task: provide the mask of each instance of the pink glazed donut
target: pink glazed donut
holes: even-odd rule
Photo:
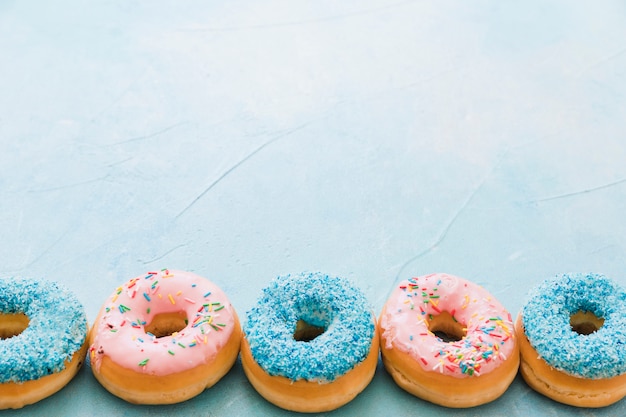
[[[239,352],[241,333],[238,317],[225,294],[215,285],[206,279],[192,273],[164,269],[134,278],[117,288],[102,308],[91,330],[89,355],[94,376],[111,393],[131,403],[144,404],[169,404],[183,401],[197,395],[217,382],[227,373],[234,363]]]
[[[506,390],[516,375],[519,364],[519,351],[510,313],[490,294],[483,288],[464,279],[446,274],[432,274],[403,281],[393,291],[382,311],[380,320],[381,348],[384,365],[399,386],[416,396],[439,405],[456,408],[477,406],[496,399]]]

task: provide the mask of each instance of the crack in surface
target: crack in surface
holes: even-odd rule
[[[107,174],[101,177],[96,178],[75,183],[65,184],[47,188],[35,189],[28,190],[28,192],[35,193],[55,191],[65,189],[77,187],[107,180],[111,176]]]
[[[121,145],[138,141],[149,139],[158,136],[178,127],[186,124],[188,122],[179,122],[172,125],[166,127],[158,131],[145,135],[134,137],[117,142],[105,145],[102,147],[108,147]]]
[[[258,153],[271,144],[279,140],[307,127],[311,122],[307,122],[279,134],[263,143],[233,165],[214,180],[199,194],[183,209],[175,216],[175,220],[179,218],[200,200],[213,188],[218,184],[226,177]]]
[[[187,246],[186,244],[179,244],[171,249],[156,257],[148,260],[146,261],[140,260],[138,260],[144,264],[147,264],[160,260],[169,254],[178,249],[182,247]]]
[[[58,238],[55,240],[38,255],[29,262],[25,267],[19,269],[22,270],[27,269],[31,267],[53,250],[67,235],[69,231],[65,231],[64,233],[60,234]]]
[[[608,183],[602,185],[581,190],[557,195],[543,198],[529,201],[532,203],[537,203],[544,202],[561,199],[582,195],[609,188],[614,187],[626,182],[626,178]]]
[[[402,272],[409,264],[435,250],[444,240],[449,232],[460,216],[465,210],[478,192],[483,186],[487,178],[486,176],[472,191],[457,210],[439,234],[433,243],[429,246],[407,260],[400,268],[394,282],[398,280]]]
[[[452,216],[435,239],[429,246],[408,259],[402,264],[397,273],[395,279],[389,292],[389,294],[400,277],[405,268],[416,260],[419,259],[435,250],[445,239],[449,232],[461,215],[466,209],[496,169],[501,163],[509,152],[509,148],[507,147],[492,166],[482,179],[472,190]]]

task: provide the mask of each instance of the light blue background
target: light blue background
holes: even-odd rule
[[[73,287],[91,322],[110,291],[129,278],[155,268],[187,269],[208,277],[224,289],[242,318],[274,275],[315,269],[351,278],[361,287],[378,314],[397,280],[440,270],[468,278],[490,290],[515,316],[529,288],[557,272],[602,272],[626,286],[626,6],[624,2],[536,1],[278,1],[4,1],[0,5],[0,277],[23,276],[56,280]],[[255,415],[287,415],[255,394],[238,364],[217,386],[178,406],[132,406],[105,392],[86,366],[66,388],[49,399],[5,415],[44,416]],[[380,366],[372,383],[357,399],[330,415],[345,416],[626,415],[626,401],[602,410],[584,410],[560,405],[533,392],[519,377],[502,398],[488,405],[468,410],[447,410],[403,393]]]

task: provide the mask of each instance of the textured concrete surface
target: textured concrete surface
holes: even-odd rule
[[[65,0],[56,2],[2,1],[0,7],[0,276],[44,277],[70,285],[83,303],[91,322],[110,291],[127,279],[154,268],[186,269],[208,277],[224,289],[243,318],[272,276],[316,269],[350,278],[362,288],[377,313],[394,285],[401,278],[441,271],[465,277],[488,288],[515,316],[531,286],[561,271],[602,272],[626,286],[626,8],[622,2],[529,1],[524,3],[423,1],[327,1],[141,2],[116,0],[90,4]],[[289,415],[264,401],[249,385],[239,364],[216,386],[191,401],[168,407],[132,406],[105,392],[85,367],[65,389],[49,399],[8,415],[211,415]],[[423,402],[399,390],[380,366],[372,384],[358,398],[332,415],[508,416],[626,415],[625,401],[603,410],[580,410],[558,404],[533,393],[519,377],[499,401],[474,409],[452,411]]]

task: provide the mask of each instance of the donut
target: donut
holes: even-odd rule
[[[464,279],[443,273],[438,273],[404,280],[394,288],[382,311],[380,319],[381,351],[384,365],[398,386],[418,397],[433,403],[452,408],[462,408],[476,406],[495,400],[505,392],[517,374],[519,363],[519,353],[511,315],[491,294],[481,287]]]
[[[241,352],[241,361],[247,379],[260,395],[273,404],[284,409],[301,412],[320,412],[333,410],[349,402],[362,392],[373,378],[378,360],[378,350],[379,342],[376,330],[376,319],[363,294],[345,279],[316,272],[276,277],[266,288],[257,303],[247,314]]]
[[[241,331],[237,314],[225,294],[214,284],[204,278],[189,272],[164,269],[148,273],[131,279],[115,290],[102,307],[93,326],[90,339],[89,356],[92,370],[95,377],[109,392],[131,403],[142,404],[169,404],[181,402],[193,397],[215,384],[230,370],[238,355],[241,337]]]
[[[75,376],[85,359],[87,344],[87,320],[83,306],[69,290],[55,282],[29,279],[0,279],[0,409],[19,408],[39,401],[59,391]]]
[[[626,291],[615,282],[600,274],[571,273],[558,275],[543,282],[531,291],[516,320],[516,332],[520,341],[521,363],[520,368],[522,377],[532,389],[556,401],[578,407],[605,407],[626,397]]]

